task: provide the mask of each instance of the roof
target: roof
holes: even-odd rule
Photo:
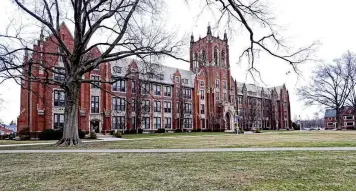
[[[132,59],[120,59],[122,60],[114,61],[110,62],[111,66],[112,75],[116,77],[124,77],[128,73],[130,64],[135,63],[137,64],[140,79],[145,79],[145,77],[147,81],[160,83],[164,84],[173,85],[174,81],[173,78],[173,74],[178,70],[181,75],[182,80],[183,79],[187,79],[188,83],[187,84],[183,84],[183,86],[188,87],[194,88],[194,83],[195,75],[193,72],[186,70],[165,66],[161,64],[149,63],[145,63],[142,61],[140,61]],[[147,78],[147,73],[152,73],[158,76],[158,75],[162,75],[163,77],[162,79],[156,78]],[[121,67],[121,72],[119,73],[115,73],[114,67]]]
[[[258,97],[262,97],[262,89],[265,95],[266,94],[268,99],[269,97],[270,99],[273,90],[276,90],[277,94],[278,95],[277,100],[279,100],[280,92],[283,87],[284,86],[278,86],[274,87],[264,88],[260,86],[258,86],[254,84],[249,84],[238,82],[237,83],[238,94],[241,95],[243,94],[242,91],[244,87],[246,87],[247,95],[249,96]]]
[[[336,110],[334,109],[326,109],[325,114],[324,118],[325,116],[325,118],[336,117]]]

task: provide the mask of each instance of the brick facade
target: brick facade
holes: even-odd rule
[[[231,76],[229,57],[229,48],[227,35],[222,39],[212,36],[210,27],[208,27],[207,36],[196,41],[191,36],[190,51],[190,70],[177,69],[160,65],[149,64],[135,60],[125,59],[114,62],[101,64],[99,68],[84,75],[83,79],[118,80],[113,84],[100,84],[100,89],[90,84],[82,84],[80,89],[79,108],[79,128],[84,130],[107,131],[114,129],[131,129],[140,128],[154,130],[159,128],[174,129],[180,128],[193,129],[221,129],[234,130],[234,120],[238,120],[241,127],[248,129],[256,127],[267,128],[291,128],[289,96],[285,86],[269,88],[263,88],[248,84],[236,82]],[[27,91],[28,84],[25,80],[21,89],[21,108],[18,123],[19,130],[29,126],[34,133],[47,129],[60,128],[63,121],[64,108],[60,100],[59,86],[45,85],[33,82],[30,86],[32,91]],[[43,56],[39,54],[33,54],[31,59],[47,64],[54,69],[63,65],[57,56]],[[51,36],[44,40],[42,36],[34,48],[54,52],[58,49]],[[73,39],[67,27],[63,23],[60,30],[65,41],[69,48],[73,47]],[[40,67],[31,66],[32,75],[42,78],[48,73],[50,77],[55,76],[49,71],[43,71]],[[251,111],[251,99],[256,99],[256,109],[258,116],[254,122],[250,123]],[[146,66],[155,66],[159,68],[144,71]],[[96,55],[101,54],[97,48],[90,53]],[[28,64],[30,56],[26,55],[23,63]],[[28,72],[28,68],[24,72]]]
[[[352,107],[347,106],[340,108],[340,115],[341,129],[354,129],[355,127],[355,117],[354,112]],[[336,116],[336,110],[332,109],[326,109],[324,119],[324,125],[325,129],[335,129],[337,128],[336,121],[337,123]]]

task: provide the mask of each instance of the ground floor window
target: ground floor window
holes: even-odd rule
[[[157,129],[161,128],[161,118],[159,117],[155,117],[154,120],[154,128]]]
[[[148,117],[143,117],[143,123],[142,121],[143,125],[143,129],[150,129],[150,118]]]
[[[334,126],[334,123],[327,123],[328,126]]]
[[[184,121],[184,128],[192,128],[192,119],[190,118],[185,118]]]
[[[201,119],[201,128],[204,129],[205,127],[205,119]]]
[[[344,122],[345,126],[353,126],[354,124],[354,122],[345,122],[345,124]]]
[[[165,128],[171,128],[171,118],[165,118]]]
[[[123,129],[125,125],[125,117],[123,116],[113,116],[112,119],[112,129]]]
[[[53,129],[63,129],[64,127],[64,114],[54,114],[54,120]]]
[[[132,128],[135,129],[136,129],[136,118],[134,117],[132,117]]]

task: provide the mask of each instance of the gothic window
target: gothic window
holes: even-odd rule
[[[221,53],[221,58],[223,68],[225,65],[225,50],[223,49]]]
[[[194,55],[194,69],[197,69],[198,67],[198,55],[197,51]]]
[[[204,48],[202,51],[202,62],[204,66],[206,63],[206,52]]]
[[[216,46],[214,49],[214,62],[217,67],[218,65],[218,50]]]

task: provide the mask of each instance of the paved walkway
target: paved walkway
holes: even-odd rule
[[[356,147],[277,147],[272,148],[218,148],[196,149],[72,149],[50,150],[0,150],[0,153],[186,153],[209,152],[259,152],[282,151],[356,151]]]

